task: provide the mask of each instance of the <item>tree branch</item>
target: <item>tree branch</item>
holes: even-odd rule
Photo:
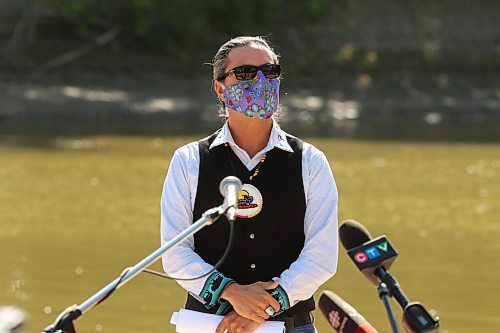
[[[119,25],[115,25],[114,27],[105,33],[97,37],[93,40],[75,49],[65,53],[55,58],[48,61],[41,65],[30,74],[30,76],[33,80],[39,78],[51,70],[69,63],[74,61],[81,57],[87,53],[91,50],[99,46],[102,46],[110,42],[117,37],[121,30],[121,28]]]

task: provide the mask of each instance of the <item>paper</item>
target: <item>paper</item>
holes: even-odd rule
[[[224,317],[219,315],[215,315],[194,311],[184,309],[180,309],[179,312],[174,312],[171,319],[171,324],[176,325],[176,333],[214,333],[218,325]],[[278,321],[267,321],[261,325],[253,332],[258,333],[282,333],[285,331],[284,322]]]

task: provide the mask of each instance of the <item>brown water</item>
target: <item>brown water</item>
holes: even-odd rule
[[[92,137],[78,140],[62,138],[33,143],[4,138],[0,150],[0,304],[14,304],[30,312],[29,332],[38,332],[55,319],[58,313],[69,305],[82,302],[120,274],[123,268],[134,264],[159,246],[159,199],[164,175],[174,148],[188,142],[191,138],[119,138]],[[427,308],[436,310],[441,319],[441,332],[500,332],[500,204],[500,146],[496,144],[434,144],[382,143],[310,139],[327,154],[338,184],[340,197],[339,219],[354,218],[365,224],[374,236],[386,234],[400,254],[390,271],[396,276],[410,299],[424,303]],[[169,321],[172,312],[184,305],[185,293],[176,283],[147,275],[141,275],[119,290],[106,302],[93,309],[75,323],[79,332],[175,332]],[[338,273],[321,288],[334,291],[355,307],[381,332],[391,331],[375,288],[354,268],[341,247]],[[332,332],[320,312],[316,312],[317,326],[320,332]],[[402,312],[394,305],[399,320]]]

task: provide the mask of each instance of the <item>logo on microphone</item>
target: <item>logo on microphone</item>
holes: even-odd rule
[[[354,256],[354,260],[359,263],[364,263],[368,260],[368,256],[363,252],[357,252]]]
[[[238,211],[237,218],[250,218],[256,216],[260,212],[262,208],[263,202],[262,196],[259,190],[254,186],[250,184],[243,184],[242,188],[238,195]]]
[[[333,310],[328,313],[328,318],[329,322],[334,329],[338,332],[340,333],[344,332],[344,330],[349,319],[347,316],[340,316],[342,315],[337,311]]]
[[[361,263],[365,263],[369,260],[373,260],[379,257],[384,253],[388,251],[388,245],[387,241],[383,241],[383,242],[367,248],[362,251],[358,252],[354,254],[354,260],[358,263],[363,264]]]
[[[397,253],[392,246],[388,239],[384,235],[371,240],[349,250],[348,251],[349,256],[360,270],[376,267],[382,264],[388,269],[397,256]]]

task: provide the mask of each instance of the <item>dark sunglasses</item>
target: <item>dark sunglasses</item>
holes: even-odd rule
[[[261,66],[246,65],[242,65],[234,68],[223,74],[217,78],[218,82],[223,80],[232,74],[234,74],[237,80],[242,81],[247,81],[252,79],[256,77],[259,70],[264,74],[267,79],[275,79],[279,77],[281,72],[281,66],[278,64],[265,64]]]

